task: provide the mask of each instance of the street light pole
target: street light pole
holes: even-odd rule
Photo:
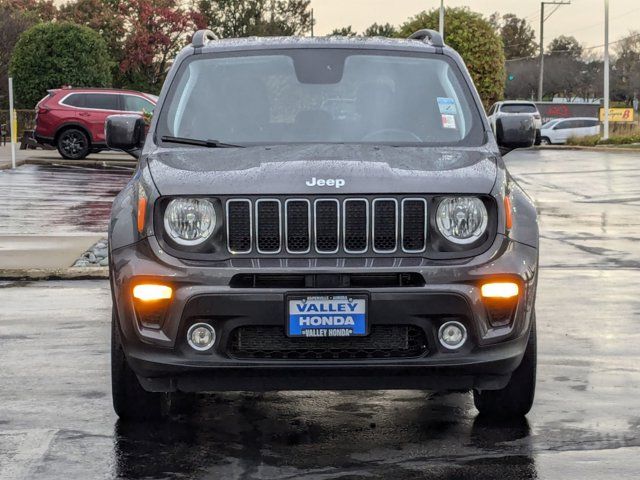
[[[609,138],[609,125],[610,93],[610,74],[609,41],[609,0],[605,0],[605,38],[604,61],[604,126],[603,139],[606,140]]]
[[[554,9],[546,19],[544,12],[545,8],[545,5],[558,5],[557,9],[561,5],[568,5],[571,3],[568,1],[541,1],[540,26],[540,40],[539,67],[539,76],[538,97],[538,101],[541,102],[543,98],[543,91],[544,69],[544,21],[556,11]]]
[[[444,0],[441,0],[440,4],[439,19],[439,31],[440,35],[444,38],[444,17],[445,13],[444,6]]]

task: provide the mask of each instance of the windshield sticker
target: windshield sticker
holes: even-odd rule
[[[455,116],[453,115],[447,115],[443,114],[442,116],[441,114],[442,120],[442,124],[443,128],[448,129],[457,129],[456,124]]]
[[[437,101],[440,113],[444,115],[456,115],[457,111],[455,100],[453,98],[441,97],[437,97]]]

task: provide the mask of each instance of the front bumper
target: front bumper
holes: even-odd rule
[[[362,259],[362,266],[358,261],[319,265],[311,259],[257,261],[239,266],[230,261],[224,266],[190,265],[164,254],[153,237],[111,252],[111,277],[114,301],[120,323],[123,345],[129,363],[146,389],[152,391],[296,390],[301,389],[497,389],[503,387],[519,364],[527,344],[534,302],[537,276],[537,250],[499,235],[492,248],[480,256],[458,264],[429,262],[421,259]],[[365,293],[369,299],[368,318],[371,326],[402,325],[418,329],[424,333],[425,349],[419,356],[401,357],[333,359],[249,358],[239,356],[229,347],[236,329],[248,327],[284,327],[287,294],[335,293]],[[328,288],[237,287],[231,280],[239,274],[360,274],[365,273],[413,273],[425,278],[423,284],[402,287]],[[502,327],[492,327],[489,313],[480,296],[480,283],[489,279],[515,279],[522,288],[511,322]],[[169,284],[174,288],[174,296],[159,326],[143,325],[136,315],[131,292],[134,285],[145,280]],[[468,328],[469,338],[462,348],[453,352],[445,350],[437,342],[437,329],[442,322],[452,317],[461,322]],[[206,352],[196,352],[186,343],[186,332],[190,324],[205,320],[216,328],[217,338],[214,347]]]

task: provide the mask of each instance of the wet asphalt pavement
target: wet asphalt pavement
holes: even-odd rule
[[[110,300],[107,281],[0,283],[0,479],[98,478],[315,479],[427,478],[450,479],[640,479],[640,246],[640,155],[581,152],[533,151],[508,155],[508,166],[538,203],[541,215],[542,250],[537,309],[539,345],[538,389],[535,406],[525,421],[491,424],[478,418],[469,394],[436,395],[425,392],[295,392],[262,394],[234,393],[200,398],[195,414],[156,424],[127,425],[118,421],[110,406],[109,345]]]

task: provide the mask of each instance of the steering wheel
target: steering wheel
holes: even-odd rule
[[[369,133],[362,137],[363,141],[377,140],[398,141],[398,138],[391,138],[387,139],[376,138],[388,134],[397,134],[404,135],[408,139],[419,142],[423,142],[423,139],[411,131],[391,128],[381,129]]]

